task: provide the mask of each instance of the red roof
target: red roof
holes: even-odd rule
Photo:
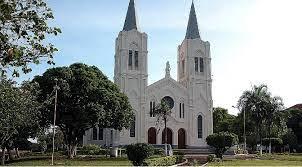
[[[295,109],[302,110],[302,104],[297,104],[293,106],[287,109]]]

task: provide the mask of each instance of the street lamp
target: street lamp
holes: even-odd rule
[[[56,118],[57,102],[57,97],[58,83],[57,85],[58,79],[56,78],[54,79],[55,83],[55,88],[54,86],[55,94],[55,100],[54,111],[54,115],[53,130],[53,140],[52,138],[53,142],[52,140],[53,144],[52,142],[53,147],[52,152],[52,161],[51,165],[54,165],[54,159],[55,143],[55,126]]]
[[[242,130],[244,130],[243,134],[244,142],[244,148],[243,149],[245,154],[246,150],[246,134],[245,130],[246,124],[245,126],[246,122],[245,115],[245,110],[243,110],[243,121],[244,119],[243,123],[244,129]],[[239,111],[241,110],[237,107],[233,106],[231,107],[238,109]]]

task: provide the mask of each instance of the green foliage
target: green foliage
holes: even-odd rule
[[[155,106],[154,115],[155,115],[157,119],[156,124],[158,125],[162,124],[163,121],[164,125],[164,132],[165,130],[164,139],[165,143],[168,143],[167,138],[167,122],[170,115],[171,117],[171,112],[172,112],[170,108],[166,102],[167,101],[161,100],[161,103]],[[167,149],[167,145],[165,145],[165,153],[167,156],[168,152]]]
[[[41,76],[36,76],[33,81],[39,83],[41,90],[39,96],[39,101],[47,101],[45,102],[42,114],[42,123],[48,125],[52,124],[53,118],[53,110],[54,102],[53,89],[56,84],[55,78],[59,88],[58,93],[57,114],[56,125],[60,127],[64,135],[65,143],[68,147],[69,156],[73,157],[75,148],[84,134],[86,130],[96,126],[104,128],[113,128],[121,131],[124,128],[129,128],[134,115],[130,104],[126,95],[120,92],[119,88],[113,83],[96,67],[79,63],[75,63],[67,67],[61,67],[49,69]]]
[[[297,137],[292,131],[288,131],[285,135],[282,136],[283,144],[285,146],[287,145],[291,148],[289,149],[293,149],[297,147],[298,145],[298,141]]]
[[[158,155],[163,156],[164,154],[164,149],[160,148],[154,148],[154,155]]]
[[[299,144],[302,144],[302,110],[296,109],[291,109],[288,111],[289,115],[289,119],[287,121],[287,125],[292,131],[296,136]]]
[[[265,146],[269,146],[270,141],[271,143],[271,145],[274,146],[280,146],[284,143],[283,142],[281,138],[274,138],[268,139],[270,138],[264,138],[263,141],[263,145]]]
[[[206,139],[207,144],[213,147],[215,147],[215,153],[217,157],[222,158],[223,153],[230,147],[238,143],[238,136],[236,134],[227,132],[218,132],[220,133],[215,133],[211,135],[209,135]]]
[[[144,166],[171,166],[176,164],[177,162],[177,156],[165,156],[167,157],[163,157],[155,158],[147,159],[144,164]]]
[[[83,146],[83,147],[80,152],[82,153],[80,154],[87,155],[99,155],[99,154],[101,150],[100,146],[91,144],[87,145]]]
[[[233,129],[232,129],[234,122],[235,118],[236,117],[228,113],[227,109],[222,108],[218,107],[213,109],[213,127],[214,133],[221,132],[233,132]]]
[[[11,1],[5,0],[0,0],[0,12],[1,10],[0,20],[0,75],[5,75],[9,71],[13,71],[13,76],[19,77],[19,68],[25,73],[32,71],[28,64],[31,63],[39,64],[41,60],[47,60],[47,64],[53,64],[53,55],[57,50],[53,44],[45,42],[48,36],[61,33],[60,29],[56,27],[49,27],[48,22],[54,18],[52,11],[43,0],[15,0]]]
[[[0,148],[7,147],[11,147],[12,143],[18,139],[26,139],[35,134],[39,128],[38,124],[40,112],[39,113],[40,104],[36,100],[36,96],[34,95],[32,90],[35,88],[36,84],[23,83],[22,87],[16,87],[12,82],[2,79],[0,82]]]
[[[238,102],[238,107],[240,111],[239,117],[238,115],[239,120],[234,122],[243,122],[243,114],[245,111],[246,119],[246,127],[247,131],[246,132],[247,136],[256,135],[261,145],[262,139],[264,135],[269,135],[266,137],[281,137],[287,129],[284,128],[285,122],[285,117],[282,112],[283,110],[283,103],[281,98],[276,96],[272,96],[268,89],[266,85],[260,85],[258,86],[253,86],[251,90],[248,90],[243,93]],[[235,131],[241,131],[240,134],[242,129],[238,129]],[[242,125],[238,127],[243,127]]]
[[[216,155],[214,154],[209,154],[207,157],[207,162],[213,162],[214,160],[215,157],[216,159]]]
[[[153,155],[154,151],[154,147],[148,144],[142,143],[138,143],[136,144],[128,145],[126,148],[126,153],[128,157],[129,160],[132,161],[133,165],[135,166],[139,166],[143,165],[144,160],[149,157]]]
[[[53,139],[53,131],[45,133],[44,129],[38,136],[38,144],[40,144],[44,149],[45,147],[45,152],[46,150],[50,150],[52,149]],[[64,139],[63,132],[59,129],[61,128],[56,128],[55,133],[55,149],[58,150],[63,147],[64,143]]]

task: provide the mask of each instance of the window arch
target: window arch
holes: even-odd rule
[[[150,117],[155,117],[154,110],[155,112],[155,100],[151,100],[150,103],[150,109],[149,114],[150,112]]]
[[[197,119],[197,124],[198,128],[197,126],[198,132],[198,138],[202,138],[202,134],[203,136],[202,131],[203,127],[202,126],[203,122],[202,118],[203,119],[201,115],[199,115]]]
[[[184,104],[185,103],[181,102],[179,104],[179,118],[184,118],[184,111],[185,113],[184,108]]]
[[[92,131],[92,138],[93,140],[97,140],[97,128],[95,126]]]
[[[133,120],[131,124],[130,131],[130,137],[135,137],[135,125],[136,119],[134,115]]]
[[[99,133],[98,137],[99,135],[99,140],[103,140],[104,136],[103,133],[104,135],[104,131],[102,127],[99,127]]]

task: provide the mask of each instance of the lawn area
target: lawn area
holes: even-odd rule
[[[100,158],[96,159],[83,160],[77,159],[71,160],[65,159],[55,160],[55,165],[58,166],[132,166],[131,162],[129,161],[125,158]],[[48,159],[44,160],[36,160],[24,161],[16,162],[8,164],[6,165],[13,166],[50,166],[51,164],[51,159]]]
[[[221,162],[213,162],[208,164],[208,166],[302,166],[302,155],[294,154],[295,155],[275,154],[273,155],[264,155],[256,159],[242,160],[225,160]]]

